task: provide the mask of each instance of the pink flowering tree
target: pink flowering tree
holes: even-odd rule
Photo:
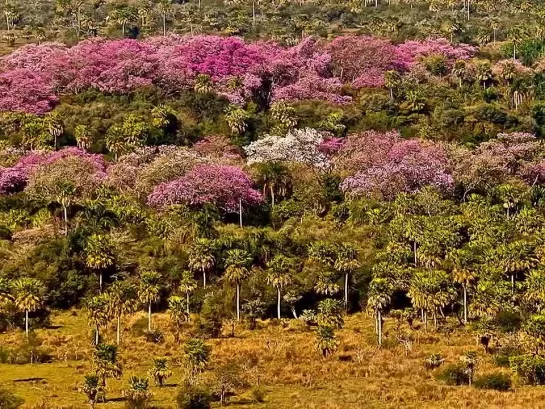
[[[25,188],[30,177],[42,167],[49,165],[68,158],[76,158],[80,160],[80,164],[87,166],[91,169],[98,175],[105,175],[106,169],[106,163],[101,155],[91,154],[78,148],[72,147],[53,152],[39,151],[34,151],[21,157],[12,167],[0,168],[0,194],[9,194],[18,192]]]
[[[415,140],[403,140],[396,143],[390,148],[385,157],[370,166],[359,170],[356,174],[345,179],[342,184],[342,189],[351,197],[371,196],[387,199],[392,199],[401,192],[415,192],[426,186],[432,186],[444,191],[449,190],[453,187],[453,180],[448,169],[448,159],[446,153],[440,146]]]
[[[213,204],[226,213],[237,213],[239,209],[239,200],[244,208],[255,206],[263,202],[262,194],[253,188],[253,183],[249,176],[238,167],[215,165],[198,165],[182,177],[169,182],[159,184],[148,197],[148,204],[158,208],[176,204],[184,204],[197,207],[206,204]]]
[[[436,39],[418,40],[407,41],[396,46],[395,55],[396,53],[395,65],[402,70],[407,70],[417,63],[420,58],[433,55],[440,55],[444,57],[448,66],[452,66],[456,60],[466,60],[472,57],[476,52],[476,48],[466,44],[455,45],[443,38]]]
[[[350,83],[355,87],[380,87],[384,85],[384,73],[394,68],[394,64],[396,60],[396,48],[390,41],[375,37],[365,36],[342,36],[336,38],[325,47],[331,57],[331,63],[334,70],[335,76],[345,83]]]

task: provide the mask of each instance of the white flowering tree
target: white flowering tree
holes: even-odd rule
[[[321,151],[320,147],[327,135],[312,128],[290,130],[286,136],[266,135],[260,139],[248,145],[244,149],[248,158],[248,164],[270,162],[292,162],[306,164],[314,167],[320,170],[328,170],[330,167],[330,162],[326,154]]]

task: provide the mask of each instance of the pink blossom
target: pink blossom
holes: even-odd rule
[[[252,180],[240,168],[233,166],[209,165],[197,165],[190,172],[175,180],[158,185],[148,197],[148,202],[151,206],[160,207],[182,203],[192,206],[199,206],[209,202],[227,213],[237,213],[240,199],[244,208],[260,204],[263,199],[260,193],[253,188]]]

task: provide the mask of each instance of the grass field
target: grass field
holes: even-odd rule
[[[234,358],[258,361],[257,365],[244,371],[244,376],[251,380],[258,376],[268,392],[263,403],[254,403],[248,388],[240,390],[228,401],[231,406],[245,408],[329,408],[333,409],[372,408],[545,408],[544,389],[539,387],[516,387],[511,393],[481,390],[468,386],[446,386],[423,367],[424,358],[432,353],[441,353],[448,363],[457,362],[460,355],[469,350],[477,351],[479,356],[477,375],[500,369],[493,365],[492,355],[486,355],[481,347],[475,344],[475,336],[461,328],[447,337],[431,330],[413,330],[414,343],[409,351],[395,341],[393,322],[386,322],[386,345],[380,350],[374,345],[373,320],[363,313],[347,317],[345,328],[337,333],[341,344],[336,354],[324,361],[314,346],[314,333],[296,325],[285,327],[269,322],[260,322],[257,330],[236,329],[235,337],[207,340],[212,347],[210,368]],[[89,342],[90,335],[85,315],[81,312],[65,312],[53,315],[51,328],[35,331],[53,357],[53,363],[25,365],[0,364],[0,384],[25,399],[24,408],[79,408],[87,406],[85,396],[79,391],[84,375],[91,370],[90,357],[92,348]],[[158,344],[148,343],[134,331],[144,320],[144,316],[135,316],[127,324],[120,353],[124,374],[121,380],[110,380],[108,384],[108,402],[96,407],[124,408],[122,391],[131,375],[146,376],[154,356],[166,356],[170,358],[174,374],[163,388],[152,386],[154,407],[175,408],[174,398],[183,373],[182,348],[176,344],[168,329],[168,316],[155,313],[154,325],[165,332],[165,342]],[[10,347],[23,341],[23,333],[0,334],[0,345]],[[107,340],[114,341],[113,327],[106,336]]]

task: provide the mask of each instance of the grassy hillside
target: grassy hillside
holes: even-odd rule
[[[385,328],[386,340],[383,349],[376,349],[373,333],[373,320],[366,315],[357,314],[347,318],[345,328],[337,333],[341,344],[336,354],[324,361],[314,346],[314,334],[293,320],[287,328],[270,321],[259,322],[257,332],[236,328],[234,337],[206,340],[213,350],[208,372],[229,360],[238,359],[244,369],[241,375],[249,385],[238,389],[228,404],[243,408],[484,408],[534,408],[545,407],[540,401],[541,389],[533,387],[517,387],[514,392],[485,391],[468,386],[448,386],[434,377],[435,372],[424,369],[424,359],[432,353],[441,353],[446,363],[456,363],[461,355],[470,350],[478,352],[477,376],[496,370],[492,354],[485,354],[483,348],[475,344],[475,335],[461,328],[447,336],[435,332],[432,328],[412,330],[403,327],[402,331],[409,331],[414,343],[408,351],[395,340],[397,332],[395,321],[388,321]],[[80,408],[85,404],[86,398],[79,390],[84,376],[90,369],[90,335],[85,316],[79,311],[55,314],[50,329],[37,330],[36,334],[43,343],[42,347],[51,353],[53,362],[31,365],[0,364],[0,384],[25,399],[24,408]],[[131,375],[146,376],[154,356],[167,356],[172,363],[173,375],[162,389],[154,385],[151,389],[154,394],[153,404],[163,408],[175,407],[174,397],[184,373],[182,347],[176,344],[168,331],[168,317],[157,314],[154,325],[165,331],[165,342],[160,344],[146,343],[143,337],[135,335],[145,321],[145,317],[136,315],[128,325],[120,352],[124,373],[120,380],[110,380],[108,384],[108,402],[96,407],[124,408],[123,392]],[[264,403],[255,403],[250,390],[258,378],[267,391]],[[22,333],[0,334],[0,345],[11,347],[22,342]],[[106,337],[114,339],[113,329]]]

